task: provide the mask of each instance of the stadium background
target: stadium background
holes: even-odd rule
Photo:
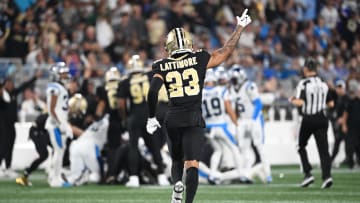
[[[312,56],[320,61],[319,75],[328,82],[330,87],[334,87],[335,81],[341,79],[347,82],[349,91],[355,91],[360,80],[360,7],[356,0],[246,0],[242,1],[228,0],[144,0],[140,1],[110,0],[4,0],[0,2],[0,77],[14,79],[16,85],[30,78],[38,70],[43,71],[42,78],[38,80],[33,90],[23,95],[19,102],[20,108],[22,101],[36,96],[44,100],[44,88],[48,80],[47,75],[48,65],[58,61],[64,61],[70,65],[72,75],[80,84],[85,72],[91,72],[92,89],[101,84],[104,72],[111,66],[117,66],[121,73],[126,74],[125,65],[132,54],[138,53],[149,68],[154,60],[165,56],[164,41],[167,32],[174,27],[183,27],[192,33],[195,47],[212,51],[220,47],[229,36],[234,28],[234,18],[247,6],[254,21],[242,35],[238,47],[224,66],[228,68],[237,63],[245,69],[250,79],[257,83],[266,104],[265,113],[269,125],[277,126],[277,129],[289,129],[280,135],[277,130],[267,130],[269,142],[275,139],[278,144],[291,150],[295,158],[288,158],[294,163],[298,162],[295,149],[296,131],[296,111],[288,104],[287,100],[301,76],[300,69],[305,57]],[[19,119],[23,121],[31,121],[34,115],[23,116],[19,107]],[[24,141],[26,151],[29,143],[21,132],[16,141]],[[20,159],[19,169],[27,163]],[[18,151],[23,160],[29,160],[22,153]],[[17,154],[15,147],[14,164],[18,163],[16,158]],[[313,156],[313,161],[317,162],[317,156]],[[27,124],[20,124],[20,130]],[[283,140],[290,139],[291,144]],[[279,159],[279,154],[273,156]],[[281,154],[289,154],[277,151]]]

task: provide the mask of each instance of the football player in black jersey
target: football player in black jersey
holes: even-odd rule
[[[168,132],[169,142],[169,149],[171,153],[172,161],[172,179],[175,184],[172,196],[171,203],[180,203],[182,200],[182,195],[184,188],[182,180],[184,166],[186,170],[186,203],[192,203],[195,196],[198,184],[198,177],[199,157],[201,152],[203,135],[203,129],[205,125],[201,112],[202,94],[206,69],[217,66],[225,61],[231,54],[238,43],[241,33],[244,29],[251,21],[246,8],[241,17],[237,17],[237,25],[234,31],[223,47],[210,54],[204,50],[193,51],[192,47],[193,43],[190,34],[182,28],[176,28],[170,31],[166,40],[166,49],[170,57],[161,60],[155,61],[153,65],[153,71],[154,75],[150,87],[148,95],[149,115],[147,123],[147,131],[152,135],[160,125],[155,116],[158,99],[158,92],[164,82],[169,98],[169,108],[165,120],[165,124]]]
[[[126,118],[130,144],[129,155],[128,160],[130,177],[128,182],[126,184],[127,187],[139,187],[140,183],[139,178],[139,160],[138,141],[141,136],[144,140],[146,145],[149,149],[157,166],[158,180],[159,185],[165,186],[170,184],[167,179],[167,178],[163,173],[165,167],[163,163],[160,151],[160,137],[156,136],[148,136],[145,128],[148,115],[148,107],[146,101],[147,96],[150,84],[151,74],[143,71],[144,67],[143,63],[140,59],[139,55],[133,55],[127,65],[130,73],[128,77],[121,82],[118,93],[119,101],[122,117]],[[128,100],[129,108],[126,105]]]
[[[123,125],[120,125],[122,121],[121,119],[119,107],[118,103],[117,94],[121,77],[120,73],[116,67],[111,67],[105,74],[105,87],[103,86],[97,87],[96,94],[98,98],[98,104],[96,108],[95,116],[95,120],[99,120],[104,115],[107,113],[109,114],[109,125],[107,135],[107,142],[106,146],[107,152],[107,162],[108,166],[106,183],[113,182],[114,177],[110,175],[113,174],[112,171],[116,171],[116,150],[120,147],[122,142],[121,135],[124,131]]]

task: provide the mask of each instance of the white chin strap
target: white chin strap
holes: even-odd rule
[[[179,49],[177,50],[176,50],[172,52],[171,51],[171,55],[177,54],[181,53],[192,52],[192,49]]]

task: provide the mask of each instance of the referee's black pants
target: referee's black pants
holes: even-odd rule
[[[301,124],[299,137],[298,150],[301,160],[302,167],[305,174],[310,174],[312,167],[309,162],[307,153],[306,148],[308,141],[311,135],[314,134],[315,139],[319,154],[320,158],[322,173],[322,177],[324,181],[327,178],[331,177],[331,161],[328,149],[327,131],[328,129],[328,120],[323,112],[313,115],[304,116]]]
[[[340,145],[343,140],[345,143],[345,152],[349,151],[348,150],[349,145],[346,139],[346,134],[343,132],[342,131],[340,126],[335,127],[333,126],[339,125],[335,123],[337,122],[332,122],[334,134],[335,141],[333,149],[331,155],[331,160],[333,163],[339,151]],[[347,156],[346,159],[347,160],[348,160]]]
[[[349,130],[346,139],[347,139],[347,143],[348,145],[346,153],[348,160],[347,160],[349,168],[354,168],[355,164],[354,159],[354,154],[356,154],[356,157],[359,164],[360,162],[360,128],[358,127],[353,126],[349,126]]]

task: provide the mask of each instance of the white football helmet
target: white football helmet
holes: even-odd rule
[[[231,68],[230,73],[230,75],[231,81],[233,85],[239,85],[239,86],[241,85],[248,79],[246,73],[240,66],[236,65],[235,65]]]
[[[214,71],[212,69],[208,69],[206,72],[205,78],[204,82],[206,83],[208,82],[212,82],[216,83],[217,82],[217,78]]]
[[[64,85],[65,85],[70,81],[71,77],[71,76],[69,73],[70,69],[69,68],[66,64],[65,62],[57,62],[57,63],[51,66],[50,69],[50,79],[55,82],[58,82]]]
[[[116,82],[120,81],[121,77],[121,75],[117,68],[118,67],[111,67],[110,69],[106,71],[105,76],[105,81],[106,83],[114,81],[118,81]]]
[[[113,89],[117,89],[119,84],[119,82],[121,79],[121,75],[117,68],[115,67],[111,67],[107,72],[106,70],[105,77],[105,89],[108,90]]]
[[[190,33],[185,30],[182,28],[173,28],[168,34],[166,39],[165,48],[168,53],[170,56],[179,53],[188,52],[193,50],[193,41]]]
[[[229,75],[227,71],[224,66],[220,66],[215,69],[215,76],[217,77],[218,81],[219,84],[221,85],[225,85],[227,84],[229,79]]]
[[[129,73],[136,72],[140,72],[144,71],[144,62],[141,60],[139,55],[133,55],[129,61],[128,62],[126,68]]]

